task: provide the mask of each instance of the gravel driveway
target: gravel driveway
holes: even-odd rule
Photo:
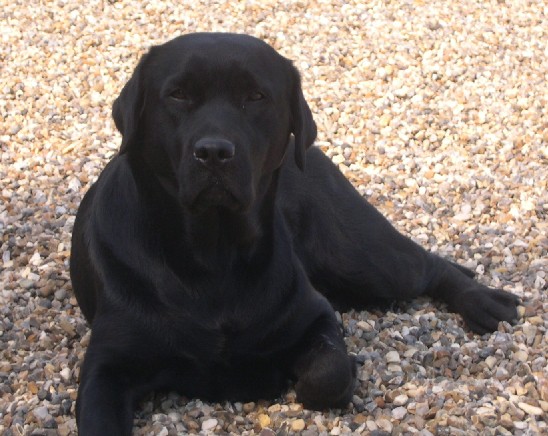
[[[400,0],[382,2],[319,0],[249,1],[152,1],[0,0],[0,238],[0,433],[6,435],[75,435],[74,409],[80,365],[91,335],[71,291],[68,269],[72,225],[80,199],[119,146],[120,140],[110,116],[111,104],[145,49],[182,33],[212,30],[246,32],[264,39],[296,63],[303,76],[303,86],[318,125],[320,145],[363,194],[401,230],[425,246],[477,271],[480,282],[509,290],[523,298],[518,325],[503,324],[493,335],[476,336],[463,327],[462,319],[427,299],[391,306],[389,310],[341,313],[349,349],[359,360],[359,386],[350,408],[319,413],[301,409],[292,391],[277,402],[211,404],[170,394],[147,397],[135,418],[136,434],[304,434],[537,435],[548,433],[548,296],[547,180],[548,176],[548,4],[543,0],[454,1]]]

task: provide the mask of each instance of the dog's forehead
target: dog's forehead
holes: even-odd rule
[[[224,33],[198,33],[181,36],[162,45],[154,47],[152,51],[157,59],[156,67],[167,69],[171,73],[175,73],[183,69],[195,69],[208,68],[214,70],[220,70],[228,66],[238,65],[242,69],[262,75],[279,74],[289,61],[280,55],[269,45],[261,40],[248,35]]]

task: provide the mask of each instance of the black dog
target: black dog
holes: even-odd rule
[[[381,299],[406,299],[425,294],[441,299],[461,315],[472,330],[481,333],[495,330],[499,321],[517,318],[517,299],[509,293],[488,288],[471,279],[471,272],[429,253],[399,233],[365,201],[319,149],[310,147],[316,136],[316,127],[302,93],[298,71],[267,44],[249,36],[230,34],[192,34],[153,48],[144,56],[113,106],[113,118],[123,137],[121,148],[83,200],[74,226],[71,275],[77,299],[93,331],[83,366],[77,406],[80,435],[130,434],[135,400],[150,390],[174,390],[194,398],[247,400],[278,396],[292,379],[299,399],[307,408],[343,407],[350,401],[355,382],[355,362],[349,357],[330,301],[345,306]]]

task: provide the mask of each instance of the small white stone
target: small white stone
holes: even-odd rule
[[[218,424],[218,423],[217,419],[211,418],[203,421],[202,424],[201,429],[202,427],[202,431],[212,431]]]
[[[29,262],[32,265],[37,266],[41,265],[42,261],[41,257],[38,251],[36,251],[30,259]]]
[[[393,403],[396,406],[402,406],[406,404],[409,398],[407,395],[403,394],[402,394],[395,397]]]
[[[386,354],[385,359],[387,363],[399,363],[401,360],[398,352],[396,351],[390,351]]]
[[[388,74],[386,69],[383,67],[379,67],[376,71],[375,73],[377,77],[381,79],[385,79],[386,78]]]
[[[71,372],[70,368],[66,367],[60,371],[60,374],[63,380],[65,381],[69,381],[71,377]]]
[[[334,162],[337,166],[338,165],[344,162],[345,160],[344,156],[340,154],[338,154],[332,157],[333,164]]]
[[[399,420],[403,419],[406,416],[407,412],[406,408],[404,407],[398,407],[394,409],[393,409],[391,414],[394,419]]]

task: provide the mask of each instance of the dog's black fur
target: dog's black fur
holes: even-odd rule
[[[355,364],[348,354],[330,301],[348,307],[374,300],[407,299],[425,294],[442,300],[461,315],[472,330],[481,333],[495,330],[499,321],[517,318],[516,299],[512,294],[488,288],[472,280],[472,272],[429,253],[399,233],[359,195],[326,156],[312,144],[316,136],[316,126],[302,92],[297,70],[265,43],[249,36],[230,34],[192,34],[151,49],[142,59],[112,108],[114,120],[123,137],[121,148],[83,199],[74,227],[71,266],[72,282],[80,307],[93,329],[83,367],[77,405],[80,435],[131,434],[134,401],[150,390],[176,390],[192,398],[245,400],[276,397],[294,380],[298,398],[307,408],[343,407],[349,402],[355,385]]]

